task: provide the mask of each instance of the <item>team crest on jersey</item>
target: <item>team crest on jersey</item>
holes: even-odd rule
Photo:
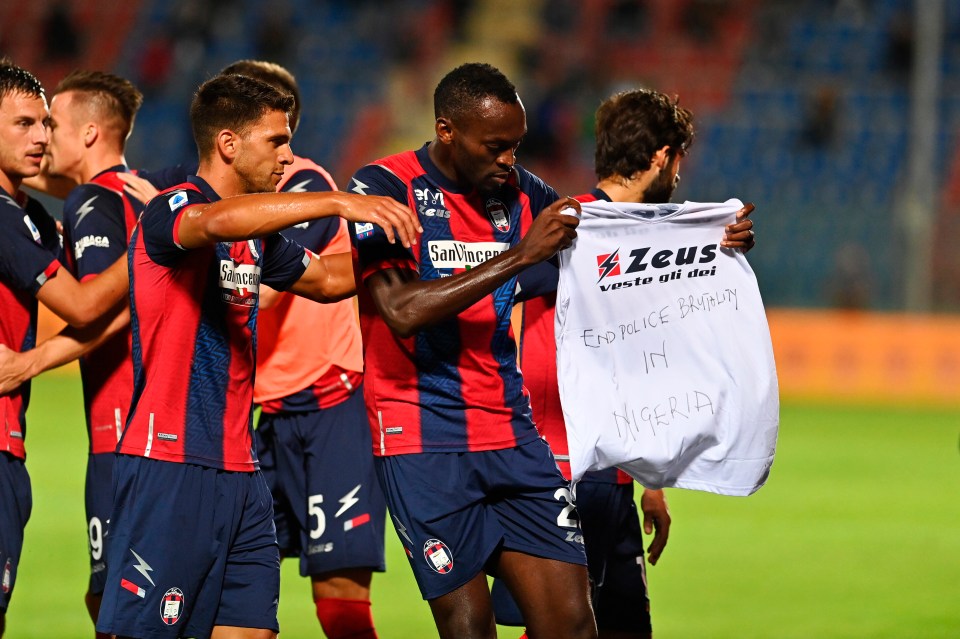
[[[374,223],[357,223],[355,233],[358,240],[362,240],[373,235],[374,233]]]
[[[180,190],[173,193],[168,202],[171,211],[174,211],[188,203],[188,196],[186,191]]]
[[[5,564],[2,577],[2,581],[0,581],[0,589],[5,594],[9,593],[11,589],[12,577],[12,563],[10,558],[8,558]]]
[[[180,619],[182,614],[184,603],[184,596],[182,591],[178,588],[173,587],[167,590],[163,596],[161,602],[161,620],[167,625],[175,625]]]
[[[604,254],[596,256],[598,267],[599,277],[598,282],[606,277],[620,275],[619,252],[617,248],[612,254]]]
[[[452,571],[453,567],[452,553],[447,545],[437,539],[430,539],[423,545],[423,550],[424,556],[429,566],[435,571],[440,574],[446,574]]]
[[[42,243],[41,236],[39,230],[34,223],[32,219],[28,215],[24,215],[23,220],[25,224],[30,232],[35,242],[39,244]]]
[[[510,226],[508,209],[504,203],[497,199],[493,198],[487,200],[485,207],[489,218],[498,231],[503,232],[509,231]]]

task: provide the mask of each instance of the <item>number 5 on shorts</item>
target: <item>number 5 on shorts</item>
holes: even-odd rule
[[[310,539],[318,539],[324,534],[326,522],[324,512],[320,506],[323,502],[323,496],[320,494],[308,496],[307,508],[308,506],[308,517],[317,516],[317,526],[310,531]]]

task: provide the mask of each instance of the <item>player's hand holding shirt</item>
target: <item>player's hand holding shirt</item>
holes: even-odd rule
[[[742,205],[737,199],[721,204],[632,204],[601,202],[584,204],[578,236],[572,247],[562,252],[556,316],[559,385],[570,448],[571,466],[574,481],[588,471],[617,466],[649,488],[680,487],[732,495],[750,495],[763,485],[773,462],[779,419],[778,385],[769,331],[754,273],[741,252],[719,248],[719,239]]]

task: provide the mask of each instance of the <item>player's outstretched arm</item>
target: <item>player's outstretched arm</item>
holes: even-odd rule
[[[426,281],[420,280],[415,273],[401,269],[387,269],[373,274],[365,281],[379,312],[393,332],[402,337],[408,337],[427,326],[449,319],[495,290],[506,281],[528,267],[548,259],[571,244],[576,236],[577,217],[560,212],[568,207],[580,212],[580,204],[571,198],[562,198],[542,211],[523,238],[516,246],[468,271],[449,277]]]
[[[79,283],[65,268],[61,268],[41,286],[36,295],[37,299],[70,325],[76,328],[83,328],[92,324],[108,313],[117,309],[125,302],[129,286],[127,258],[124,254],[115,263],[95,277]]]
[[[654,538],[648,548],[648,558],[651,565],[655,565],[659,559],[668,541],[671,519],[664,494],[662,490],[653,490],[645,489],[641,498],[641,509],[644,516],[643,522],[644,532],[648,535],[654,532]]]
[[[352,257],[350,253],[339,253],[313,257],[303,275],[288,290],[294,293],[321,303],[335,302],[353,296],[356,292],[356,282],[353,271]],[[261,292],[261,302],[263,297]]]
[[[180,220],[178,231],[179,243],[184,248],[196,248],[224,241],[239,241],[269,235],[305,221],[338,215],[352,222],[371,222],[383,228],[391,243],[399,239],[403,245],[409,247],[415,242],[420,225],[415,213],[392,198],[377,196],[364,196],[336,191],[306,193],[300,192],[268,193],[234,196],[208,204],[194,206],[186,210]]]
[[[22,384],[43,372],[53,369],[73,361],[95,349],[111,337],[129,326],[130,318],[128,306],[124,305],[121,309],[82,329],[67,326],[59,333],[50,337],[33,349],[20,353],[12,350],[0,343],[0,395],[11,392]]]
[[[736,214],[736,223],[725,226],[725,235],[720,245],[725,248],[738,249],[745,253],[754,247],[755,243],[755,235],[753,230],[753,223],[748,216],[752,213],[755,208],[752,203],[746,203]]]

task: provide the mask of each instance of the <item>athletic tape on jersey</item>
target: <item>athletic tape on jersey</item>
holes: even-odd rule
[[[556,317],[559,387],[569,443],[573,479],[579,479],[586,471],[618,466],[649,488],[678,487],[731,495],[750,495],[764,484],[773,461],[779,418],[778,385],[768,327],[754,274],[742,253],[719,248],[725,225],[733,222],[742,202],[730,200],[722,204],[695,203],[650,205],[600,202],[584,204],[575,245],[562,252]]]

